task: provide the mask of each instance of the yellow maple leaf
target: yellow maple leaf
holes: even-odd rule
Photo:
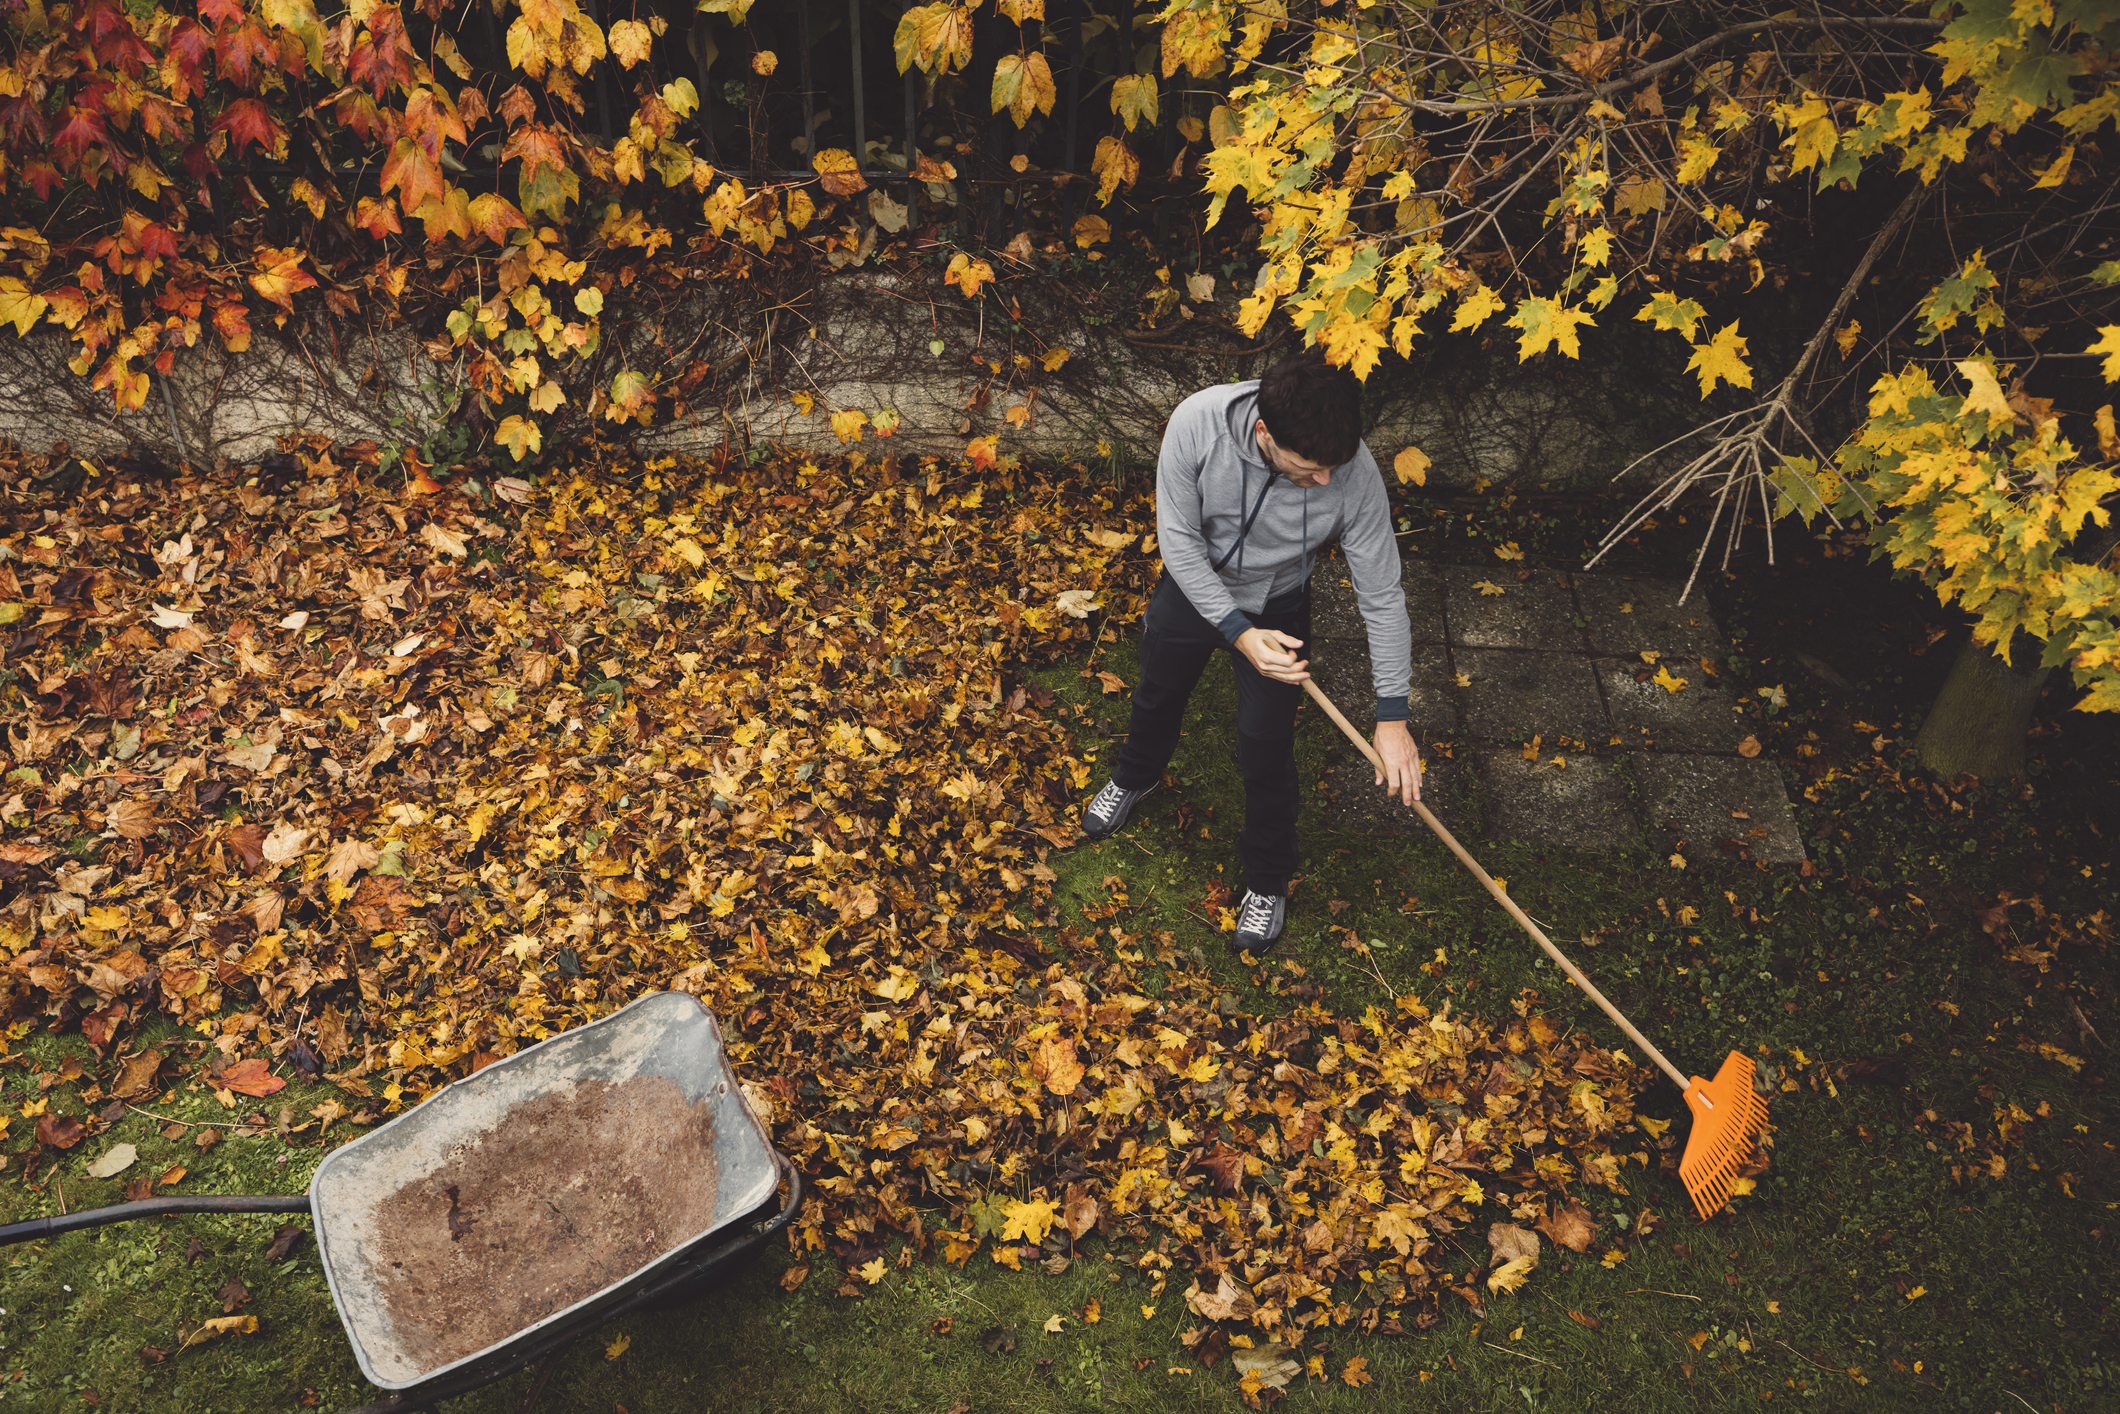
[[[1680,164],[1674,175],[1679,182],[1697,184],[1705,180],[1712,170],[1722,150],[1698,135],[1684,140],[1679,148]]]
[[[1459,332],[1477,327],[1505,307],[1502,301],[1496,293],[1482,283],[1458,303],[1450,328],[1451,332]]]
[[[1483,597],[1493,597],[1503,595],[1506,591],[1500,586],[1489,581],[1483,580],[1474,582],[1474,586]]]
[[[815,403],[814,395],[805,391],[795,391],[790,394],[790,398],[800,415],[807,416],[812,414]]]
[[[1098,196],[1100,204],[1108,204],[1112,195],[1122,185],[1130,187],[1137,181],[1140,169],[1139,159],[1121,139],[1113,136],[1100,138],[1092,163],[1092,171],[1099,179]]]
[[[497,444],[508,448],[518,463],[541,448],[541,431],[537,425],[518,414],[510,414],[494,431],[494,439]]]
[[[1049,372],[1058,370],[1070,357],[1069,349],[1055,345],[1047,350],[1040,360],[1043,370]]]
[[[997,113],[1007,108],[1019,129],[1026,125],[1033,110],[1051,114],[1056,98],[1056,91],[1049,66],[1043,54],[1034,50],[1027,55],[1005,53],[997,63],[990,90],[991,110]]]
[[[1653,1137],[1660,1137],[1671,1128],[1671,1121],[1656,1119],[1652,1117],[1637,1115],[1636,1122]]]
[[[622,66],[629,69],[648,59],[652,45],[652,32],[646,23],[635,20],[620,20],[611,25],[608,34],[608,43],[611,54],[618,59]]]
[[[1417,448],[1409,446],[1403,449],[1394,459],[1393,466],[1396,477],[1401,484],[1424,486],[1428,470],[1431,464],[1429,457]]]
[[[1557,299],[1534,297],[1523,300],[1506,324],[1522,331],[1519,341],[1519,357],[1522,362],[1552,346],[1571,359],[1579,358],[1578,326],[1594,326],[1594,317],[1583,309],[1566,307]]]
[[[1363,381],[1379,362],[1386,343],[1383,331],[1367,321],[1343,317],[1328,321],[1317,336],[1333,366],[1348,368]]]
[[[1041,1242],[1057,1217],[1055,1205],[1051,1201],[1040,1200],[1033,1202],[1011,1202],[1006,1207],[1006,1219],[1002,1234],[1003,1242],[1026,1241],[1034,1244]]]
[[[1127,131],[1132,132],[1139,121],[1145,119],[1152,127],[1158,122],[1159,86],[1153,75],[1137,74],[1115,79],[1111,96],[1111,111],[1121,116]]]
[[[626,1352],[630,1345],[630,1335],[620,1333],[610,1340],[605,1349],[605,1357],[607,1361],[615,1361]]]
[[[1673,676],[1667,667],[1660,666],[1652,680],[1657,685],[1665,689],[1668,694],[1675,694],[1688,686],[1690,680]]]
[[[1491,1292],[1506,1294],[1514,1293],[1526,1283],[1531,1272],[1537,1264],[1534,1257],[1521,1256],[1510,1259],[1488,1277],[1486,1284]]]
[[[880,1283],[886,1272],[886,1267],[882,1257],[877,1257],[858,1269],[858,1273],[868,1284],[873,1285]]]
[[[34,325],[42,318],[49,307],[49,301],[31,291],[28,285],[17,276],[0,277],[0,324],[13,323],[19,336],[27,336]]]
[[[2039,173],[2032,190],[2061,186],[2069,173],[2075,149],[2073,143],[2062,148],[2045,170]]]
[[[945,271],[945,281],[956,284],[967,297],[977,296],[983,284],[994,280],[994,271],[990,264],[982,259],[974,259],[964,252],[959,252],[952,257]]]
[[[1343,1370],[1341,1378],[1350,1386],[1359,1387],[1374,1382],[1374,1377],[1368,1373],[1366,1357],[1357,1356],[1351,1358]]]
[[[1608,1268],[1615,1267],[1627,1259],[1627,1253],[1620,1249],[1614,1248],[1609,1250],[1601,1259],[1601,1264]]]
[[[1065,1328],[1065,1317],[1057,1313],[1052,1315],[1047,1319],[1042,1328],[1045,1333],[1052,1334],[1062,1333]]]
[[[2103,379],[2108,382],[2120,382],[2120,325],[2100,326],[2100,340],[2089,347],[2086,353],[2107,355],[2101,370]]]
[[[1700,381],[1702,398],[1707,397],[1721,380],[1738,387],[1749,388],[1754,384],[1752,371],[1743,359],[1748,350],[1746,341],[1738,332],[1738,323],[1734,321],[1707,342],[1693,345],[1693,355],[1687,366],[1688,371],[1695,371]]]
[[[832,431],[843,446],[862,440],[864,426],[868,423],[868,415],[860,409],[842,409],[831,414],[829,420]]]

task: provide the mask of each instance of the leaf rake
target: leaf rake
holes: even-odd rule
[[[1557,964],[1680,1089],[1694,1120],[1680,1164],[1680,1177],[1704,1222],[1727,1204],[1738,1168],[1751,1154],[1766,1125],[1767,1106],[1754,1087],[1755,1067],[1750,1058],[1733,1049],[1712,1080],[1687,1076],[1675,1066],[1613,1005],[1522,911],[1422,802],[1415,801],[1412,808],[1478,881]],[[1379,771],[1383,765],[1374,750],[1312,680],[1304,684],[1313,699]]]

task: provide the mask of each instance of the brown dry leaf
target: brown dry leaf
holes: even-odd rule
[[[1549,1210],[1535,1225],[1538,1231],[1544,1234],[1558,1245],[1578,1253],[1586,1252],[1595,1236],[1597,1228],[1588,1211],[1578,1200],[1569,1197],[1563,1205]]]
[[[106,826],[125,839],[143,840],[154,834],[157,828],[157,817],[155,805],[151,800],[134,798],[121,801],[112,807],[106,818]]]
[[[122,1061],[118,1077],[111,1084],[111,1093],[115,1098],[125,1100],[138,1100],[159,1092],[158,1077],[165,1058],[160,1050],[147,1050],[126,1058]]]
[[[61,1150],[73,1147],[86,1137],[87,1131],[78,1119],[71,1116],[47,1112],[38,1118],[35,1133],[38,1142]]]
[[[1074,923],[1061,913],[1051,850],[1071,846],[1097,764],[1077,744],[1127,690],[1107,659],[1087,680],[1104,705],[1062,702],[1029,675],[1136,621],[1155,574],[1147,491],[1015,465],[989,440],[981,466],[889,456],[648,459],[647,468],[621,447],[583,444],[567,477],[491,478],[492,502],[434,482],[413,505],[377,469],[381,454],[293,439],[293,480],[236,469],[151,484],[123,532],[225,558],[182,599],[184,653],[164,656],[161,632],[116,635],[96,650],[108,706],[144,694],[160,706],[154,830],[135,839],[113,831],[83,868],[9,876],[31,905],[17,972],[29,1009],[98,992],[88,1025],[108,1043],[156,1013],[184,1026],[232,1025],[222,1101],[279,1087],[271,1057],[326,1076],[346,1099],[308,1109],[327,1141],[415,1104],[435,1087],[657,988],[690,991],[718,1016],[748,1097],[813,1184],[792,1236],[811,1253],[854,1231],[1023,1268],[1050,1255],[1021,1244],[1094,1234],[1149,1244],[1147,1307],[1172,1288],[1213,1326],[1191,1348],[1211,1364],[1246,1320],[1261,1341],[1285,1335],[1290,1290],[1339,1287],[1387,1252],[1409,1286],[1387,1309],[1380,1283],[1362,1322],[1432,1323],[1452,1235],[1585,1182],[1621,1191],[1614,1136],[1628,1129],[1643,1071],[1537,1015],[1488,1022],[1416,1005],[1355,1038],[1303,987],[1273,1016],[1255,1015],[1111,882]],[[97,604],[138,625],[167,584],[91,533]],[[81,796],[11,781],[9,835],[74,838]],[[13,663],[36,682],[71,680],[86,620],[44,625]],[[7,724],[35,761],[87,741],[86,715]],[[1306,1212],[1348,1165],[1393,1177],[1389,1195]],[[91,947],[78,918],[124,921],[124,954]],[[1496,1113],[1480,1127],[1441,1118],[1476,1090]],[[228,892],[230,875],[293,867],[289,878]],[[114,740],[87,750],[97,773],[121,774]],[[881,618],[870,575],[908,601]],[[351,629],[375,656],[345,656]]]
[[[1540,1255],[1541,1246],[1538,1234],[1513,1223],[1496,1222],[1490,1225],[1488,1236],[1492,1257],[1490,1266],[1498,1266],[1519,1258],[1529,1259],[1535,1267]]]

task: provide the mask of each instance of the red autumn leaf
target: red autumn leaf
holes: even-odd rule
[[[42,144],[48,135],[48,127],[40,107],[35,99],[25,95],[0,101],[0,135],[10,147],[23,148]]]
[[[203,88],[205,64],[211,53],[211,35],[190,17],[178,21],[165,41],[165,52],[179,82],[171,85],[172,96],[179,102],[188,101],[191,95]]]
[[[246,97],[233,101],[214,122],[211,131],[228,133],[231,139],[231,155],[240,157],[246,145],[255,145],[269,154],[278,152],[285,140],[285,129],[274,119],[265,103],[258,98]]]
[[[403,120],[407,132],[421,139],[429,153],[439,157],[439,145],[445,137],[461,144],[468,142],[467,130],[460,116],[431,90],[421,88],[413,90],[405,102]]]
[[[416,140],[401,137],[395,144],[381,171],[381,190],[387,193],[396,187],[402,208],[415,212],[430,199],[438,201],[446,200],[448,185],[438,164]]]
[[[241,0],[200,0],[198,6],[199,16],[217,29],[242,23],[247,18],[247,12]]]
[[[286,1081],[271,1074],[266,1062],[258,1057],[236,1063],[222,1071],[219,1077],[219,1086],[234,1092],[258,1098],[268,1097],[285,1087]]]
[[[366,20],[368,30],[360,37],[348,58],[348,72],[354,82],[366,88],[380,100],[394,84],[410,88],[414,78],[414,53],[405,32],[401,13],[397,5],[382,5],[371,11]]]
[[[276,66],[280,54],[270,34],[258,21],[250,20],[240,25],[219,30],[214,39],[217,69],[222,78],[243,89],[254,89],[263,76],[263,70]]]
[[[104,66],[135,76],[155,62],[155,55],[133,28],[122,6],[107,0],[91,0],[76,23],[89,34],[92,47]]]
[[[228,300],[215,305],[211,319],[230,352],[241,352],[248,348],[251,336],[246,307],[240,301]]]
[[[257,270],[250,278],[251,285],[261,296],[291,310],[291,299],[294,294],[317,285],[316,278],[299,267],[307,252],[295,248],[285,249],[261,245],[255,254]]]
[[[524,123],[511,133],[502,153],[502,162],[518,158],[524,162],[523,174],[526,180],[533,179],[541,168],[548,167],[563,173],[568,170],[564,142],[558,133],[540,124]]]
[[[368,233],[372,238],[380,240],[386,235],[401,233],[403,229],[396,201],[386,195],[374,198],[364,196],[358,199],[353,224]]]
[[[78,166],[86,149],[92,145],[104,145],[109,140],[103,116],[73,105],[68,110],[68,119],[51,139],[50,146],[71,166]]]
[[[54,164],[42,158],[33,158],[24,164],[22,171],[23,178],[35,189],[40,200],[49,199],[52,190],[61,185],[65,179]]]
[[[387,139],[395,132],[395,115],[387,115],[372,96],[358,89],[348,89],[341,93],[334,107],[334,116],[340,124],[350,129],[364,141],[377,142]]]

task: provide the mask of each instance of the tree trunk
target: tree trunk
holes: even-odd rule
[[[2030,718],[2051,669],[2043,668],[2020,669],[1998,656],[1985,644],[1966,642],[1916,738],[1916,753],[1922,766],[1947,781],[1965,773],[1988,779],[2015,779],[2024,774],[2025,746]],[[2032,646],[2019,639],[2017,658],[2036,658]]]

